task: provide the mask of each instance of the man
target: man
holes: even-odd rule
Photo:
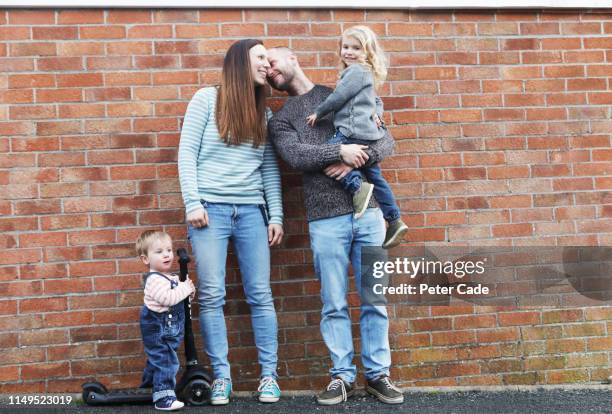
[[[303,188],[316,273],[321,283],[322,313],[321,332],[332,359],[331,382],[317,397],[318,403],[324,405],[339,404],[353,394],[356,368],[352,361],[354,354],[347,298],[348,288],[348,265],[352,262],[357,287],[361,291],[361,246],[381,246],[385,237],[385,224],[380,210],[372,199],[365,214],[359,220],[354,219],[352,198],[337,181],[353,169],[368,163],[378,162],[392,153],[394,141],[389,134],[369,146],[354,145],[326,144],[335,131],[331,114],[319,120],[314,127],[307,125],[307,117],[333,90],[315,84],[308,79],[300,67],[297,57],[287,48],[268,49],[269,70],[268,81],[276,89],[286,91],[290,96],[284,106],[271,120],[268,126],[269,136],[279,155],[293,168],[303,171]],[[386,306],[375,306],[362,302],[360,311],[361,352],[367,383],[367,391],[385,403],[398,404],[404,401],[401,391],[395,387],[389,377],[391,360],[388,336],[388,319]]]

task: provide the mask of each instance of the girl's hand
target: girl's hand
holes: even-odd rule
[[[278,224],[269,224],[268,227],[268,233],[269,245],[270,247],[278,245],[281,243],[284,233],[282,225]]]
[[[317,120],[317,115],[315,114],[311,114],[306,118],[307,120],[307,124],[313,128]]]
[[[384,124],[378,115],[378,114],[374,114],[374,119],[377,127],[379,128]]]
[[[195,228],[199,228],[207,226],[209,222],[208,217],[207,211],[203,208],[191,212],[187,214],[186,220],[189,224]]]

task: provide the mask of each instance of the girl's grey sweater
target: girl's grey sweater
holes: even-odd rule
[[[362,64],[353,64],[344,69],[333,93],[328,96],[325,101],[318,105],[315,111],[318,118],[334,111],[334,125],[342,134],[348,138],[371,141],[377,140],[383,137],[386,129],[377,127],[374,117],[376,113],[382,120],[383,104],[376,94],[373,75],[370,69]]]
[[[306,124],[306,117],[314,112],[315,108],[331,94],[332,89],[318,85],[305,94],[288,98],[283,108],[275,114],[268,124],[269,137],[280,157],[293,168],[304,172],[303,177],[304,199],[308,221],[333,217],[353,212],[352,197],[347,191],[343,190],[339,182],[326,176],[322,171],[326,167],[340,160],[340,144],[327,144],[328,139],[335,133],[332,116],[328,115],[318,120],[314,128]],[[394,141],[388,131],[383,138],[372,142],[367,151],[370,157],[367,165],[371,165],[392,154]],[[377,205],[373,197],[369,207],[376,207]]]

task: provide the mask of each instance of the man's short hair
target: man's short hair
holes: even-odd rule
[[[273,49],[278,50],[285,54],[289,55],[294,54],[293,50],[288,47],[284,46],[274,46],[276,47],[271,47],[267,49],[269,50]]]
[[[148,253],[149,249],[154,242],[158,240],[169,239],[171,240],[171,236],[167,233],[163,231],[153,230],[148,230],[141,233],[136,242],[135,246],[138,256],[144,255],[145,257]]]

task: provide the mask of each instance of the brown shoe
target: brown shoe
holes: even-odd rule
[[[404,401],[404,397],[400,389],[396,387],[388,376],[384,375],[382,377],[367,381],[366,391],[382,402],[389,404],[402,404]]]
[[[335,405],[346,401],[348,397],[352,396],[354,392],[354,388],[352,384],[346,382],[340,378],[336,377],[327,385],[326,389],[317,396],[317,403],[321,405]]]

